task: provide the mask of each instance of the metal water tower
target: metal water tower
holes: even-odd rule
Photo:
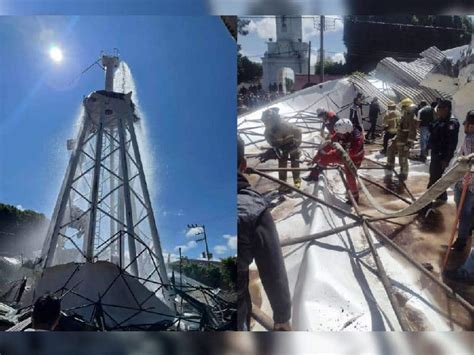
[[[119,272],[137,281],[158,296],[169,308],[173,309],[172,293],[165,267],[158,231],[154,216],[140,151],[140,136],[138,139],[136,127],[139,123],[140,118],[132,98],[132,92],[117,92],[119,88],[114,88],[114,77],[117,71],[125,65],[117,55],[102,55],[101,62],[105,70],[105,89],[93,92],[83,99],[82,114],[76,140],[68,141],[68,148],[72,152],[52,217],[42,252],[44,270],[52,269],[56,266],[67,265],[89,265],[88,269],[102,263],[118,267]],[[124,81],[132,78],[122,77]],[[48,289],[43,285],[42,290]]]

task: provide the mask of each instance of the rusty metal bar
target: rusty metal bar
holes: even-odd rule
[[[416,200],[414,196],[411,192],[406,185],[404,181],[400,180],[400,178],[398,173],[393,166],[390,170],[396,175],[400,182],[403,186],[412,200],[413,201],[415,201]],[[368,158],[364,157],[365,161],[366,160],[382,167],[384,167],[384,169],[387,169],[386,165]]]
[[[380,188],[392,194],[397,197],[404,202],[410,205],[412,202],[402,196],[396,192],[377,182],[360,175],[358,177],[363,180]]]
[[[313,169],[311,168],[259,168],[258,171],[265,172],[275,172],[284,171],[291,172],[298,171],[303,172],[310,171]]]
[[[459,302],[466,310],[470,312],[471,316],[474,314],[474,306],[457,293],[451,288],[443,282],[441,281],[429,271],[420,263],[413,258],[405,251],[394,242],[376,227],[372,223],[368,222],[367,225],[371,229],[395,250],[415,267],[419,270],[439,286],[448,296],[453,298]]]
[[[383,285],[394,312],[403,331],[410,331],[411,329],[405,314],[401,309],[400,305],[393,292],[392,293],[393,286],[390,280],[387,275],[383,265],[380,259],[374,244],[367,226],[367,221],[362,217],[362,226],[365,237],[368,243],[377,268],[380,279]],[[342,180],[347,190],[348,195],[355,210],[357,215],[361,215],[358,205],[352,193],[349,188],[346,180],[341,168],[338,169],[338,170]]]
[[[336,234],[361,225],[362,221],[358,221],[349,224],[334,228],[333,229],[305,236],[291,239],[280,242],[280,246],[283,247],[296,244],[323,238],[331,235]]]
[[[279,184],[287,187],[293,191],[295,191],[325,206],[341,213],[357,221],[359,221],[361,218],[345,210],[327,202],[317,197],[303,191],[283,181],[273,177],[254,168],[247,168],[246,173],[254,173],[258,175],[262,176],[270,180]]]

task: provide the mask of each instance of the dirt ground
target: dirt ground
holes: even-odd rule
[[[375,225],[416,260],[421,263],[431,265],[434,270],[430,271],[453,289],[470,303],[474,303],[474,285],[452,281],[441,276],[442,265],[444,259],[456,216],[456,208],[452,198],[452,191],[448,191],[448,203],[437,206],[434,213],[429,215],[428,219],[423,219],[416,216],[405,217],[374,223]],[[473,326],[471,318],[466,310],[457,302],[447,297],[445,292],[426,276],[422,276],[422,282],[435,298],[438,303],[446,312],[454,322],[466,329],[472,330]],[[366,184],[369,190],[384,207],[395,209],[405,208],[407,204],[391,194],[374,185]],[[429,176],[409,175],[406,185],[416,198],[425,192]],[[469,252],[467,251],[460,259],[451,254],[446,268],[454,268],[463,264],[463,258],[467,258]],[[361,206],[364,213],[375,216],[382,216],[370,206],[364,196],[361,196]],[[410,199],[409,195],[403,187],[389,186],[406,199]],[[408,316],[412,315],[413,322],[422,326],[421,322],[417,322],[412,313],[408,311]],[[382,178],[372,178],[376,182],[385,185]],[[376,166],[368,162],[364,163],[368,166]]]

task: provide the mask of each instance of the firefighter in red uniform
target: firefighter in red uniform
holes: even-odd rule
[[[330,111],[328,111],[324,108],[318,108],[316,112],[317,113],[317,117],[322,119],[321,136],[325,137],[324,136],[324,128],[327,128],[329,132],[329,136],[327,138],[329,140],[330,136],[334,134],[334,126],[336,122],[340,119],[334,112]]]
[[[347,151],[352,161],[357,168],[360,166],[364,157],[364,141],[363,136],[359,129],[353,127],[352,122],[348,119],[339,119],[334,126],[334,132],[331,137],[330,141],[321,148],[313,159],[313,163],[317,165],[306,178],[302,178],[306,181],[317,181],[322,170],[329,165],[334,164],[344,164],[341,155],[332,145],[331,142],[337,142]],[[353,175],[348,167],[344,165],[344,169],[348,186],[356,201],[358,201],[359,193],[358,185],[356,176]]]

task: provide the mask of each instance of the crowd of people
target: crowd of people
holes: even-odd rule
[[[239,90],[238,95],[238,105],[237,110],[239,115],[246,112],[256,109],[262,106],[266,105],[279,98],[284,96],[283,87],[275,84],[270,86],[268,92],[265,92],[262,88],[260,84],[256,85],[250,85],[248,88],[244,86]]]
[[[390,102],[383,118],[384,137],[382,153],[387,155],[385,182],[391,181],[397,155],[399,160],[400,172],[397,176],[401,183],[407,180],[409,171],[408,156],[420,132],[420,152],[417,158],[424,163],[431,152],[428,189],[441,178],[455,156],[466,156],[474,153],[474,109],[468,112],[463,122],[465,138],[460,148],[456,151],[460,126],[458,119],[453,115],[451,101],[440,99],[429,105],[423,100],[417,105],[407,97],[398,103]],[[290,330],[291,302],[286,272],[280,247],[278,233],[264,198],[252,188],[243,174],[246,164],[243,140],[238,136],[238,280],[238,308],[239,330],[249,330],[252,305],[248,288],[250,263],[255,259],[265,291],[271,304],[276,330]],[[341,118],[335,113],[320,107],[316,113],[322,122],[322,137],[327,129],[326,141],[319,149],[311,163],[313,167],[308,175],[302,179],[308,182],[317,181],[321,172],[330,165],[343,165],[348,188],[353,198],[346,203],[358,202],[359,192],[357,177],[352,169],[359,168],[364,158],[365,134],[362,123],[362,96],[358,94],[350,108],[350,118]],[[301,129],[285,120],[275,107],[264,111],[261,119],[265,126],[264,136],[271,148],[259,155],[261,163],[270,159],[278,159],[278,168],[286,168],[289,159],[293,168],[298,168],[300,163]],[[474,225],[474,185],[472,173],[468,173],[454,185],[454,201],[461,211],[457,238],[450,248],[452,253],[462,253],[470,242]],[[366,135],[375,138],[376,123],[381,111],[377,98],[370,103],[369,116],[372,125]],[[335,149],[335,142],[346,151],[352,163],[350,168],[342,158],[340,150]],[[301,188],[301,181],[298,170],[292,170],[294,188]],[[286,182],[287,172],[279,169],[279,179]],[[444,203],[447,199],[446,190],[436,198]],[[281,184],[280,193],[287,193],[289,187]],[[448,273],[450,277],[456,277],[456,271]],[[430,206],[428,206],[419,213],[423,215]]]

